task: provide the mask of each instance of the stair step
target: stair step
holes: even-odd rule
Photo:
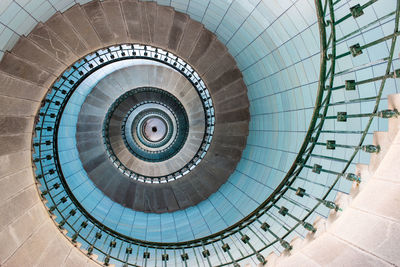
[[[181,40],[177,52],[178,55],[184,59],[187,60],[191,54],[194,47],[202,31],[204,26],[200,23],[193,20],[189,20],[186,26]]]
[[[143,43],[154,44],[155,27],[157,19],[157,6],[156,2],[140,2],[141,17],[140,18],[141,20],[142,32]]]
[[[398,134],[400,130],[400,117],[396,118],[395,117],[389,119],[389,128],[388,126],[389,137],[393,143],[400,144],[400,135],[398,135]],[[388,95],[388,109],[394,110],[395,109],[399,111],[400,111],[400,94],[390,94],[392,95]]]
[[[4,55],[0,65],[0,70],[13,76],[24,80],[32,82],[40,86],[48,87],[52,84],[56,77],[46,71],[39,68],[38,66],[28,62],[22,58],[8,52],[7,51]]]
[[[380,163],[384,157],[390,145],[390,141],[388,132],[376,131],[373,135],[373,144],[375,145],[379,145],[380,149],[379,153],[372,153],[370,157],[369,169],[373,174],[377,168],[378,168]]]
[[[35,44],[30,40],[23,36],[22,36],[13,48],[11,52],[19,57],[29,61],[30,63],[35,64],[46,70],[48,72],[54,74],[52,75],[58,76],[67,66],[57,60],[46,52],[41,49]]]
[[[235,98],[240,98],[244,97],[243,95],[247,95],[247,91],[246,85],[244,84],[243,80],[238,80],[233,83],[228,85],[221,89],[213,95],[213,99],[216,104],[216,106],[223,105],[224,102],[225,104],[225,101],[229,101]],[[248,102],[248,100],[247,96],[245,98]]]
[[[115,43],[114,36],[108,25],[109,23],[106,17],[105,13],[101,4],[99,1],[92,1],[82,6],[82,7],[86,14],[88,19],[93,27],[104,47],[105,46],[109,46]]]
[[[179,12],[175,12],[174,15],[173,21],[169,35],[168,48],[171,52],[176,52],[178,48],[184,33],[184,31],[189,19],[189,16],[183,13]]]
[[[42,23],[38,23],[35,28],[31,31],[27,37],[50,55],[67,66],[72,64],[76,60],[76,56],[67,45],[60,41],[56,34],[49,29],[46,25]]]
[[[154,44],[162,48],[166,48],[168,47],[169,35],[171,30],[174,17],[174,9],[170,7],[164,6],[157,6],[157,16],[155,26],[154,34],[152,39]]]
[[[211,81],[208,83],[211,94],[217,92],[226,86],[231,84],[238,80],[242,79],[242,75],[240,70],[236,67],[234,68],[229,70],[225,72],[216,79]]]
[[[223,122],[216,124],[215,128],[214,135],[229,136],[239,136],[248,135],[249,128],[248,123],[249,122],[243,121],[239,121],[241,122],[229,123],[225,123]]]
[[[200,75],[202,75],[206,73],[213,65],[220,64],[220,60],[227,52],[228,54],[227,49],[225,45],[216,38],[214,38],[208,48],[203,54],[199,54],[199,60],[197,61],[196,68],[198,71]]]
[[[199,67],[198,62],[199,62],[201,57],[205,56],[206,52],[213,47],[211,45],[216,39],[216,35],[211,32],[205,28],[202,28],[202,30],[192,52],[189,57],[189,63],[190,61],[193,66]],[[203,72],[200,71],[202,75]]]
[[[245,108],[238,109],[231,111],[227,111],[219,110],[219,112],[216,117],[217,122],[218,121],[222,121],[226,123],[233,122],[244,121],[248,121],[250,120],[250,116],[249,111],[247,107],[243,107]]]
[[[225,73],[232,70],[232,69],[236,68],[236,62],[232,56],[228,53],[225,53],[220,59],[220,63],[212,66],[209,69],[203,76],[211,90],[212,90],[210,83],[216,80]],[[216,94],[218,90],[214,90],[213,94]]]
[[[81,57],[87,54],[88,50],[86,46],[83,41],[79,38],[78,34],[74,30],[70,23],[66,20],[62,14],[58,12],[49,19],[45,24],[45,25],[55,33],[77,56]]]
[[[140,7],[138,2],[131,1],[127,0],[122,0],[121,3],[121,7],[127,27],[129,40],[132,42],[137,42],[142,43],[142,29],[140,25],[140,20],[141,12]]]
[[[86,54],[94,51],[99,49],[103,46],[100,40],[98,35],[94,29],[88,18],[88,17],[80,5],[75,5],[63,13],[63,15],[69,22],[73,29],[79,34],[79,38],[85,42],[87,49]]]
[[[271,252],[266,258],[267,262],[268,263],[264,266],[268,267],[277,266],[276,263],[279,257],[275,252]]]
[[[30,82],[17,78],[3,72],[0,72],[0,91],[2,96],[14,97],[23,100],[30,100],[34,102],[41,101],[44,95],[47,91],[47,88],[39,86]],[[35,114],[33,113],[24,113],[20,112],[20,114]],[[22,108],[22,106],[17,105],[17,108]],[[15,90],[16,87],[19,90]],[[37,104],[31,103],[35,105]]]
[[[108,25],[113,36],[114,43],[118,44],[127,43],[129,42],[125,21],[124,21],[120,3],[119,1],[115,1],[111,0],[112,1],[105,1],[101,2],[103,9],[104,12],[108,22]]]
[[[237,97],[231,98],[228,99],[228,100],[221,102],[215,102],[218,104],[214,105],[222,112],[226,112],[233,111],[239,109],[247,108],[248,109],[250,105],[249,102],[248,98],[242,94]],[[244,95],[246,92],[247,91],[244,91]]]

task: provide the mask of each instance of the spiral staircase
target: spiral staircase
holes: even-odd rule
[[[22,33],[12,27],[19,17],[38,1],[4,1],[5,10],[0,17],[1,26],[12,31],[3,51],[0,66],[0,241],[0,266],[309,266],[399,266],[400,202],[399,168],[400,134],[398,80],[400,76],[398,32],[400,0],[340,1],[235,1],[156,1],[114,0],[62,3],[53,6],[39,19],[31,14],[21,25],[31,25]],[[165,97],[155,95],[160,89],[169,92],[186,110],[189,127],[185,143],[169,162],[146,161],[131,158],[136,143],[127,137],[132,130],[122,132],[134,105],[150,105],[175,105],[174,100],[156,101]],[[141,95],[118,99],[132,89],[152,87]],[[145,220],[131,220],[134,215]],[[17,14],[12,20],[6,14]]]

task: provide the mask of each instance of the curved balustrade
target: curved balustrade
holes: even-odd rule
[[[64,99],[68,99],[72,89],[79,80],[102,63],[103,57],[97,53],[89,56],[80,63],[69,70],[70,76],[64,77],[56,83],[40,111],[34,139],[35,156],[34,161],[37,167],[37,178],[42,185],[41,190],[50,212],[54,214],[59,227],[67,229],[67,235],[72,241],[81,243],[81,249],[86,250],[88,254],[97,254],[104,263],[128,266],[165,265],[175,265],[193,266],[203,261],[210,266],[238,265],[238,263],[250,258],[254,262],[265,263],[264,255],[272,251],[280,252],[291,249],[290,241],[296,236],[316,231],[312,224],[316,215],[325,216],[332,210],[341,209],[334,203],[336,192],[347,192],[352,182],[362,182],[362,177],[350,172],[350,168],[362,157],[361,153],[379,153],[379,147],[371,143],[374,121],[399,115],[396,110],[379,110],[379,104],[384,98],[385,80],[400,77],[400,70],[394,70],[393,66],[400,12],[400,0],[388,15],[379,18],[352,32],[339,37],[337,33],[338,26],[362,16],[364,11],[374,4],[375,0],[350,8],[345,16],[337,16],[335,11],[341,7],[341,1],[328,0],[324,1],[315,0],[320,36],[320,70],[316,101],[310,125],[302,146],[292,166],[272,195],[265,200],[260,206],[245,218],[221,232],[199,239],[177,243],[161,243],[144,241],[125,236],[103,225],[93,217],[75,200],[63,178],[60,167],[56,164],[57,147],[53,136],[57,136],[55,124],[60,118],[59,111],[63,109]],[[362,62],[350,69],[337,71],[339,63],[346,60],[352,60],[366,51],[370,54],[374,53],[376,45],[385,44],[390,47],[387,54],[373,62]],[[353,43],[362,32],[372,32],[378,24],[394,22],[393,32],[388,35],[363,43]],[[373,75],[362,79],[351,79],[343,81],[343,77],[358,70],[374,67]],[[374,84],[378,88],[375,95],[366,97],[356,92],[367,84]],[[348,113],[344,109],[348,103],[363,104],[364,109],[358,114]],[[113,51],[115,58],[109,60],[122,59],[128,51],[122,46]],[[345,98],[338,97],[337,93],[346,94]],[[186,68],[184,72],[191,71],[187,66],[178,66]]]

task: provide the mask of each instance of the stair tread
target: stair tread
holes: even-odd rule
[[[100,2],[98,1],[92,1],[83,5],[82,7],[86,14],[88,19],[93,27],[103,45],[104,46],[108,46],[115,43],[114,36],[109,27],[109,23],[103,10],[103,8]]]
[[[100,3],[103,5],[103,10],[107,19],[110,30],[113,34],[113,40],[117,43],[124,43],[128,42],[128,36],[125,21],[124,21],[120,3],[119,1],[104,1]]]
[[[189,19],[189,16],[183,13],[179,12],[175,12],[174,15],[173,22],[171,26],[171,29],[169,34],[168,49],[174,52],[176,52],[184,33],[184,31]]]
[[[87,52],[91,52],[98,49],[102,47],[102,44],[100,40],[98,35],[94,29],[87,16],[81,6],[75,5],[62,14],[69,22],[72,27],[79,35],[80,39],[84,41],[89,51]]]
[[[137,42],[141,43],[142,41],[142,30],[140,26],[140,7],[138,2],[129,1],[126,0],[121,2],[121,6],[124,17],[127,27],[129,39],[133,42]]]
[[[152,39],[154,44],[162,48],[164,48],[168,47],[169,34],[172,26],[174,16],[174,12],[173,8],[164,6],[157,6],[157,18],[156,18],[154,34]]]
[[[68,23],[61,13],[57,13],[51,17],[45,24],[48,27],[66,44],[69,46],[69,47],[76,55],[81,56],[86,55],[87,51],[86,45],[83,42],[78,36],[78,34],[74,31],[69,22]]]
[[[60,61],[67,65],[69,65],[75,60],[76,56],[71,50],[68,46],[58,39],[57,35],[49,29],[46,25],[42,23],[38,23],[38,25],[29,33],[28,38],[33,41],[37,44],[44,50],[56,58]]]
[[[46,71],[39,68],[38,66],[28,62],[25,60],[13,54],[6,52],[4,55],[0,65],[0,70],[11,75],[34,83],[41,86],[49,87],[55,78],[56,77]]]
[[[182,39],[181,39],[177,53],[179,55],[186,60],[188,59],[204,26],[200,23],[192,20],[189,20],[187,24],[183,33]]]

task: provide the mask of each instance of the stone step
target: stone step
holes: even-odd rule
[[[241,109],[247,109],[248,111],[249,106],[250,106],[248,98],[242,94],[238,97],[230,98],[222,102],[219,102],[215,104],[216,108],[220,110],[219,111],[224,113],[233,111]],[[246,94],[246,91],[244,91],[244,94]]]
[[[157,7],[156,2],[140,2],[140,8],[141,14],[140,18],[142,30],[142,37],[143,43],[154,44],[155,32],[155,27],[157,19]]]
[[[280,256],[275,253],[276,252],[272,252],[268,254],[268,255],[265,259],[267,260],[267,264],[264,266],[269,267],[276,266],[276,263],[279,257]]]
[[[400,131],[400,117],[396,118],[391,118],[387,121],[389,121],[388,131],[389,133],[389,138],[391,139],[393,143],[399,144],[400,142],[400,135],[396,134]],[[388,95],[388,109],[394,110],[395,109],[399,111],[400,111],[400,94],[390,94],[392,95]]]
[[[72,64],[77,57],[71,49],[67,45],[60,41],[57,35],[53,32],[44,24],[40,22],[35,27],[29,34],[27,38],[32,41],[49,54],[67,66]]]
[[[208,86],[211,94],[213,94],[235,82],[242,79],[242,75],[240,70],[236,67],[233,68],[226,71],[215,79],[208,82]]]
[[[116,43],[114,39],[114,35],[111,30],[109,26],[109,22],[106,17],[103,7],[100,1],[92,1],[87,3],[82,6],[83,9],[86,14],[89,21],[93,27],[99,38],[102,43],[103,47],[112,45]]]
[[[0,135],[12,135],[24,133],[31,133],[33,128],[33,121],[32,117],[28,117],[6,116],[0,116],[0,128],[1,130]]]
[[[373,144],[377,146],[378,144],[380,148],[380,149],[379,153],[371,153],[370,158],[369,168],[370,172],[374,173],[377,168],[384,157],[388,149],[391,144],[388,132],[376,131],[373,135]]]
[[[177,50],[177,54],[184,59],[187,60],[191,54],[196,43],[204,27],[201,23],[198,22],[193,20],[189,20],[186,26],[182,37]]]
[[[204,68],[199,68],[203,65],[198,64],[201,58],[207,55],[207,51],[211,50],[213,48],[212,43],[214,42],[219,43],[217,42],[215,34],[214,34],[206,29],[207,28],[202,28],[202,31],[201,31],[196,43],[189,57],[189,61],[192,65],[197,67],[201,75],[202,74],[204,73]]]
[[[168,47],[169,37],[172,26],[172,25],[174,18],[174,9],[171,7],[158,5],[157,8],[157,15],[154,26],[154,34],[152,40],[154,44],[155,45],[162,48],[166,48]]]
[[[126,24],[124,20],[123,15],[120,4],[120,1],[111,0],[101,1],[102,8],[103,6],[103,11],[105,15],[108,22],[108,25],[110,30],[113,35],[113,42],[116,44],[128,43],[129,41],[127,33]]]
[[[212,93],[212,95],[216,95],[218,91],[213,88],[211,83],[215,81],[225,73],[229,72],[236,68],[236,62],[234,58],[229,54],[231,53],[225,53],[220,59],[218,64],[211,66],[205,74],[204,72],[203,78]],[[227,85],[226,83],[225,86]]]
[[[229,123],[221,122],[215,125],[215,128],[214,135],[229,136],[243,136],[248,135],[249,127],[248,122],[244,121],[239,122]]]
[[[141,22],[140,18],[141,14],[140,4],[138,2],[129,0],[121,0],[121,7],[125,22],[127,27],[128,37],[130,41],[131,42],[136,43],[134,42],[142,43],[143,39],[141,24],[140,22]]]
[[[219,112],[216,117],[216,123],[222,122],[227,123],[231,122],[248,121],[250,120],[250,115],[248,107],[240,108],[242,109],[238,109],[231,111],[229,111],[219,110]]]
[[[50,73],[42,69],[37,65],[31,63],[27,61],[23,58],[21,58],[11,53],[7,52],[4,55],[0,64],[0,70],[14,77],[30,82],[34,83],[40,86],[47,87],[48,89],[53,82],[56,78],[56,76],[54,76]]]
[[[59,76],[60,74],[67,66],[53,57],[52,55],[43,50],[33,42],[29,39],[23,36],[21,36],[15,45],[12,50],[12,53],[19,57],[24,59],[30,62],[30,63],[38,65],[40,68],[45,70],[50,73],[51,73],[55,76]]]
[[[177,52],[178,48],[184,33],[187,24],[189,20],[189,16],[186,14],[179,12],[175,11],[174,16],[169,35],[168,44],[168,50],[169,50],[175,53]]]
[[[57,12],[56,14],[52,16],[49,20],[46,21],[45,25],[58,36],[59,39],[63,41],[78,57],[82,57],[88,53],[89,51],[84,42],[80,38],[77,32],[73,28],[71,24],[65,18],[61,13]]]
[[[37,109],[40,105],[40,103],[38,102],[33,101],[24,99],[16,98],[5,96],[0,96],[0,106],[2,107],[0,111],[0,116],[7,116],[24,117],[28,115],[32,116],[36,113]]]
[[[80,5],[75,5],[66,11],[62,14],[72,27],[71,28],[78,34],[80,39],[86,44],[87,50],[85,54],[87,54],[99,49],[102,48],[103,45],[100,39],[93,26],[90,22],[88,16]]]
[[[30,100],[32,103],[41,101],[44,95],[47,91],[47,88],[39,86],[36,84],[21,79],[0,71],[0,91],[2,96],[12,97],[23,100]],[[34,113],[28,113],[30,112],[25,113],[21,112],[24,116],[36,114]],[[16,87],[19,90],[15,90]],[[22,108],[22,106],[20,107],[17,108]]]
[[[226,46],[215,37],[216,38],[213,38],[206,51],[202,52],[203,53],[198,53],[198,59],[196,62],[196,68],[200,75],[204,75],[213,65],[217,65],[220,64],[220,60],[227,52],[228,54]]]
[[[215,106],[223,105],[226,101],[229,101],[235,98],[239,98],[244,97],[248,102],[247,94],[247,90],[246,86],[243,81],[244,80],[238,80],[219,90],[219,91],[212,95],[213,101],[216,103]]]

